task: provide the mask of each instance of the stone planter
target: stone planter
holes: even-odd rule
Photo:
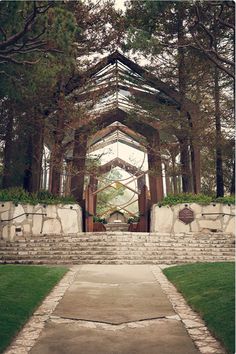
[[[16,204],[12,202],[0,202],[0,237],[3,239],[13,241],[17,236],[21,236],[47,234],[64,234],[64,235],[82,232],[82,212],[81,207],[77,204],[71,204],[65,205],[61,204],[55,205],[47,205],[39,204],[35,205],[23,204]]]
[[[201,205],[194,203],[184,203],[171,206],[164,206],[160,207],[157,205],[153,205],[151,212],[151,232],[170,233],[195,232],[216,232],[235,233],[235,205],[227,205],[219,203],[212,203],[208,205]],[[185,208],[187,208],[193,211],[194,220],[189,223],[185,223],[179,219],[179,212]]]

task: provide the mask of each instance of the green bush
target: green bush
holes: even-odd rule
[[[107,222],[105,218],[101,218],[101,217],[95,215],[93,218],[93,221],[96,222],[100,223],[107,224]]]
[[[226,204],[235,204],[235,197],[233,196],[229,196],[218,198],[214,196],[210,196],[202,194],[201,194],[181,193],[183,194],[173,195],[169,195],[162,200],[162,201],[157,204],[160,206],[171,205],[175,205],[181,203],[197,203],[203,205],[207,205],[213,202],[216,202]]]
[[[136,216],[128,218],[128,224],[135,223],[139,222],[140,221],[140,217],[139,216]]]
[[[28,204],[36,205],[37,204],[67,204],[76,203],[76,201],[74,197],[70,196],[65,197],[52,195],[52,194],[47,191],[43,190],[40,191],[36,193],[29,193],[22,188],[16,187],[18,188],[0,189],[0,201],[2,202],[11,201],[15,203]]]

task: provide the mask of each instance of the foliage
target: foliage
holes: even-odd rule
[[[106,212],[106,211],[112,204],[115,199],[119,197],[124,195],[125,188],[126,187],[120,186],[119,182],[115,183],[115,188],[111,187],[109,187],[103,190],[97,194],[97,213],[101,215]],[[122,175],[119,170],[115,169],[113,169],[105,175],[105,181],[100,183],[99,188],[101,188],[113,181],[119,181],[119,179],[122,179]]]
[[[231,2],[205,2],[171,1],[131,0],[126,2],[127,36],[124,48],[147,58],[148,67],[156,76],[172,86],[182,93],[182,99],[187,98],[196,103],[201,111],[194,123],[194,132],[189,129],[187,119],[183,122],[177,114],[173,120],[173,113],[165,106],[164,118],[160,123],[160,132],[163,154],[170,156],[171,151],[170,139],[174,134],[181,144],[181,137],[184,132],[183,123],[189,139],[193,141],[201,150],[201,160],[202,192],[212,194],[216,191],[218,196],[232,191],[232,178],[234,161],[232,147],[230,148],[234,126],[233,112],[234,102],[232,77],[233,73],[234,29],[234,10],[235,4]],[[181,174],[189,178],[190,174],[187,170],[185,175],[170,162],[169,175],[176,176]],[[156,102],[153,108],[146,98],[146,109],[161,120]],[[219,88],[216,94],[215,84],[217,71]],[[164,134],[168,135],[167,139],[163,139]],[[192,188],[185,188],[189,192]],[[183,163],[179,166],[181,171]]]
[[[61,196],[57,196],[53,195],[47,191],[42,190],[36,193],[29,193],[22,188],[20,187],[16,187],[14,188],[4,189],[0,189],[0,201],[2,202],[11,201],[15,203],[17,203],[30,204],[35,205],[39,203],[42,204],[67,204],[76,203],[74,197],[70,196],[63,197]]]
[[[202,317],[213,334],[220,339],[230,354],[234,354],[234,312],[234,278],[235,267],[234,263],[203,263],[201,264],[195,264],[172,267],[164,270],[165,274],[171,282],[172,281],[177,288],[184,296],[189,304],[195,311],[199,312]]]
[[[139,222],[140,218],[139,216],[136,216],[128,218],[128,224],[135,223]]]
[[[18,266],[10,265],[1,265],[0,268],[0,318],[0,352],[2,353],[4,350],[10,343],[12,339],[25,323],[44,298],[56,284],[65,273],[66,273],[67,269],[63,267]]]
[[[105,218],[101,218],[101,217],[95,215],[93,218],[94,223],[95,222],[98,222],[103,224],[107,224],[107,222]]]
[[[162,201],[158,203],[159,206],[170,205],[175,205],[181,203],[196,203],[204,205],[211,204],[209,203],[216,202],[226,204],[235,204],[235,197],[233,196],[227,196],[219,198],[214,197],[216,196],[212,196],[201,194],[197,194],[184,193],[180,194],[174,195],[169,195],[165,197]]]

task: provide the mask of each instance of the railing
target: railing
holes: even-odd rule
[[[222,213],[202,213],[202,216],[207,215],[221,215],[226,216],[224,215],[231,216],[236,216],[234,214]]]
[[[29,215],[38,215],[47,216],[47,214],[45,213],[23,213],[21,214],[20,214],[12,218],[3,220],[1,218],[0,222],[8,222],[13,220],[24,215],[26,215],[27,218]]]

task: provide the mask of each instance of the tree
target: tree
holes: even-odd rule
[[[230,109],[223,110],[221,107],[224,99],[225,93],[228,92],[228,98],[232,99],[231,60],[234,47],[233,42],[234,5],[230,2],[170,2],[160,1],[156,2],[148,1],[129,1],[127,9],[127,20],[129,24],[128,48],[142,54],[149,55],[152,71],[156,72],[158,76],[178,89],[184,102],[188,98],[198,103],[201,108],[201,118],[196,122],[189,120],[189,117],[184,117],[180,109],[180,114],[174,134],[178,137],[182,151],[180,159],[182,168],[183,191],[189,190],[188,183],[185,179],[191,172],[188,161],[189,157],[186,146],[183,151],[183,144],[189,145],[191,153],[191,166],[194,164],[193,145],[195,134],[198,138],[198,146],[203,148],[208,144],[209,148],[213,147],[208,138],[209,129],[215,130],[215,146],[216,156],[215,160],[216,168],[216,191],[218,196],[223,195],[224,189],[222,160],[223,160],[222,143],[223,139],[221,125],[225,122],[224,115],[228,116]],[[173,123],[165,120],[165,128],[173,131]],[[215,120],[215,128],[212,124]]]
[[[76,23],[72,14],[62,8],[60,3],[52,8],[51,6],[47,7],[47,11],[40,12],[45,6],[39,8],[33,1],[26,5],[25,2],[20,3],[15,6],[6,2],[5,7],[11,9],[13,13],[8,14],[8,20],[5,18],[5,31],[8,35],[12,39],[16,30],[22,34],[17,36],[17,40],[29,43],[25,36],[30,39],[28,31],[33,31],[32,35],[41,37],[44,36],[48,43],[50,42],[53,47],[57,47],[60,54],[59,56],[57,52],[53,54],[45,53],[40,50],[32,49],[32,51],[19,53],[21,56],[21,63],[27,64],[29,58],[36,64],[26,68],[24,65],[18,66],[15,60],[6,61],[0,65],[2,69],[1,74],[3,79],[0,86],[0,96],[3,103],[9,107],[14,107],[14,115],[10,108],[5,110],[6,119],[4,139],[5,141],[4,158],[5,166],[3,176],[2,186],[5,187],[24,182],[25,187],[31,191],[35,191],[39,189],[39,184],[41,172],[41,165],[45,120],[47,116],[48,107],[52,108],[56,106],[53,99],[57,86],[57,82],[60,78],[62,72],[67,73],[72,64],[73,56],[71,57],[73,46],[73,42],[76,29]],[[25,14],[26,9],[34,7],[35,11],[30,19],[37,17],[37,14],[44,14],[39,24],[35,19],[30,22],[33,26],[28,26],[28,21],[25,32],[14,28],[14,22],[11,21],[10,15],[15,16],[19,13]],[[23,160],[17,176],[18,182],[14,181],[14,177],[12,173],[9,174],[9,165],[16,164],[20,146],[24,150],[21,150],[20,160]],[[22,14],[21,21],[16,23],[20,28],[24,23],[24,17]],[[12,42],[15,45],[20,46],[19,42]],[[15,144],[19,149],[12,149]],[[41,33],[42,27],[46,29]],[[21,139],[25,142],[23,145]],[[24,171],[27,176],[24,177]]]
[[[0,20],[1,24],[0,29],[0,64],[7,63],[13,63],[19,65],[33,64],[38,62],[38,59],[32,61],[28,59],[31,53],[57,52],[59,49],[50,43],[49,28],[45,14],[49,14],[54,5],[54,1],[31,1],[27,2],[5,1],[0,3]]]

